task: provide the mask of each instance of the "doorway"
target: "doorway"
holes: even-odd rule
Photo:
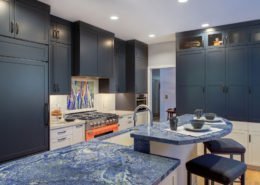
[[[166,121],[167,119],[167,109],[176,107],[176,68],[172,67],[168,67],[170,68],[166,68],[152,69],[152,100],[153,120],[156,121]]]

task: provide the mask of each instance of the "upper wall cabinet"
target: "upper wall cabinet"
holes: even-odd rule
[[[256,26],[251,29],[250,37],[250,41],[254,43],[260,43],[260,26]]]
[[[182,36],[177,40],[177,47],[178,51],[187,50],[202,49],[204,46],[204,38],[203,34],[194,34],[196,35]]]
[[[50,36],[50,40],[56,42],[58,42],[64,44],[71,44],[71,23],[60,18],[53,16],[51,16],[51,23]]]
[[[126,50],[126,71],[127,77],[126,75],[127,92],[140,93],[140,94],[147,93],[147,81],[148,61],[148,47],[146,44],[136,40],[130,40],[132,41],[127,41]]]
[[[249,30],[247,29],[229,29],[231,30],[227,30],[227,45],[230,46],[234,46],[248,44],[249,42]]]
[[[99,31],[98,36],[98,76],[105,78],[108,78],[112,76],[113,74],[113,68],[114,50],[114,34],[110,33],[111,32]]]
[[[4,36],[14,37],[18,39],[30,41],[39,43],[48,44],[49,36],[48,38],[49,32],[49,17],[50,7],[44,4],[37,1],[29,0],[30,1],[22,0],[0,0],[1,4],[0,19],[1,28],[0,29],[0,34]]]
[[[91,76],[107,78],[111,77],[113,72],[112,71],[113,58],[114,46],[114,34],[105,31],[88,24],[79,21],[73,24],[74,51],[73,54],[74,54],[73,75],[80,76]]]
[[[206,47],[209,48],[224,47],[226,43],[226,36],[224,31],[217,31],[215,32],[208,32],[207,34]]]

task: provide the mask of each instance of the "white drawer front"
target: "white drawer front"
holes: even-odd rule
[[[71,136],[63,136],[65,137],[53,138],[51,141],[50,146],[51,150],[52,150],[68,146],[72,145],[71,144],[71,138],[72,140]]]
[[[71,127],[67,127],[65,128],[58,129],[52,130],[51,129],[50,136],[52,137],[50,137],[51,139],[58,138],[70,135],[72,134],[72,129]]]
[[[85,141],[85,126],[83,123],[82,125],[78,125],[73,127],[72,138],[72,144],[80,143],[81,142]]]
[[[127,116],[124,116],[120,118],[119,119],[119,130],[124,130],[130,128],[134,126],[133,116],[131,115]]]

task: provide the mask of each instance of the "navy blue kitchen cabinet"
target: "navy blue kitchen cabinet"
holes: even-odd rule
[[[49,144],[49,121],[48,100],[49,96],[48,91],[48,64],[44,55],[35,56],[39,49],[42,51],[38,53],[45,53],[49,48],[45,45],[41,45],[8,38],[1,38],[0,48],[8,47],[9,52],[4,54],[0,53],[0,85],[4,90],[1,92],[0,101],[2,105],[0,109],[1,113],[0,123],[0,144],[1,148],[0,153],[0,162],[43,151],[48,150]],[[22,49],[21,45],[26,49]]]
[[[98,76],[104,78],[108,78],[112,76],[113,74],[113,69],[114,51],[114,34],[106,31],[99,31],[98,34]]]
[[[227,117],[232,120],[234,119],[237,120],[243,121],[248,120],[248,64],[249,58],[248,47],[230,47],[226,49],[226,71],[227,77],[226,81],[227,107]]]
[[[53,42],[51,42],[50,49],[50,93],[53,94],[70,94],[71,86],[71,46],[69,45]]]
[[[74,23],[73,37],[74,41],[73,50],[73,56],[74,54],[73,60],[74,64],[73,65],[73,75],[88,76],[98,76],[98,34],[97,30],[82,22],[78,22]]]
[[[221,26],[210,29],[190,31],[190,32],[177,33],[177,71],[177,112],[182,114],[189,113],[191,108],[197,100],[192,100],[188,98],[184,99],[183,97],[192,97],[186,95],[192,92],[197,96],[199,94],[192,89],[200,80],[198,79],[204,79],[205,83],[200,86],[205,88],[204,99],[200,102],[205,104],[205,112],[214,112],[231,120],[244,121],[251,121],[260,122],[260,112],[258,111],[260,104],[259,97],[260,89],[259,75],[260,65],[260,47],[258,44],[260,41],[260,21],[253,21],[243,23]],[[204,35],[205,41],[205,48],[194,48],[180,49],[178,44],[186,38],[191,38],[195,35]],[[194,55],[195,49],[197,53],[198,51],[205,52],[206,57],[205,66],[205,73],[196,67],[195,61],[200,60]],[[191,69],[193,68],[197,70],[194,73]],[[189,87],[179,87],[182,85],[185,85]]]
[[[13,9],[14,4],[14,0],[0,0],[1,5],[0,18],[0,26],[1,24],[0,31],[0,35],[9,36],[9,37],[14,35],[14,12],[13,14],[14,8]]]
[[[260,72],[259,74],[260,66],[260,45],[252,45],[250,49],[250,59],[249,68],[250,70],[249,77],[249,120],[255,122],[259,122],[260,120],[260,108],[259,110],[260,104]]]
[[[55,16],[51,16],[51,20],[50,35],[50,39],[51,41],[69,45],[71,44],[72,30],[71,32],[72,27],[71,22],[67,21]]]
[[[177,59],[176,64],[178,69],[176,74],[177,76],[177,84],[180,85],[197,85],[204,86],[205,74],[205,51],[201,50],[199,51],[185,52],[181,52],[177,54]]]
[[[71,51],[71,33],[72,35],[71,28],[71,22],[62,19],[54,16],[52,16],[51,19],[50,38],[51,36],[50,51],[50,64],[49,68],[50,72],[50,83],[49,87],[51,95],[52,94],[70,94],[71,86],[71,58],[72,60]]]
[[[206,72],[205,70],[206,76],[205,75],[206,85],[206,92],[205,99],[206,97],[205,103],[206,103],[205,107],[207,112],[214,112],[218,114],[220,116],[226,116],[226,96],[225,92],[226,72],[226,62],[225,58],[226,56],[225,52],[226,53],[224,48],[221,48],[217,49],[211,49],[206,52]]]
[[[177,85],[176,89],[177,97],[176,102],[178,106],[177,113],[179,115],[185,114],[189,113],[190,114],[194,113],[194,110],[197,109],[203,109],[204,111],[205,105],[204,87],[202,86],[184,85]]]
[[[226,45],[230,47],[231,46],[236,46],[249,44],[250,37],[249,36],[249,29],[247,28],[239,28],[241,29],[235,28],[237,29],[230,29],[226,31]]]
[[[112,64],[113,66],[114,44],[114,34],[110,32],[101,29],[80,21],[73,23],[73,37],[74,41],[73,48],[73,75],[101,77],[102,78],[108,78],[112,77],[113,73],[113,69]]]
[[[113,74],[111,78],[107,79],[99,79],[99,92],[102,93],[125,93],[126,91],[126,41],[116,38],[115,37],[114,46],[114,53],[113,70]]]
[[[22,0],[1,0],[0,25],[1,23],[0,34],[4,36],[14,37],[18,39],[30,41],[39,43],[48,44],[49,38],[49,27],[50,15],[49,17],[50,7],[44,4],[37,1],[29,0],[30,1]]]
[[[147,81],[148,61],[148,48],[147,44],[141,42],[136,40],[129,40],[131,41],[127,41],[126,48],[126,82],[127,92],[135,93],[139,94],[143,94],[147,93]]]

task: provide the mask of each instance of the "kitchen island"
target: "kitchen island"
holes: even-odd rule
[[[79,144],[43,153],[0,165],[0,184],[3,185],[39,184],[50,185],[103,185],[109,184],[113,185],[117,184],[134,185],[138,184],[143,185],[153,185],[160,184],[169,174],[173,172],[180,162],[179,160],[167,158],[135,152],[131,148],[105,142],[96,140],[89,142],[83,142]]]
[[[156,124],[149,128],[147,125],[138,126],[130,135],[134,140],[134,150],[140,152],[149,154],[153,154],[173,158],[177,158],[181,160],[181,165],[178,167],[177,172],[178,180],[178,184],[183,185],[187,184],[187,180],[186,175],[187,175],[185,166],[186,162],[193,158],[197,156],[197,143],[201,143],[212,140],[221,138],[231,133],[232,129],[232,123],[227,120],[223,119],[223,123],[211,123],[210,125],[212,129],[216,129],[216,131],[211,133],[207,133],[204,135],[198,136],[186,135],[170,130],[169,122],[164,122]],[[190,120],[193,119],[193,115],[185,115],[178,117],[179,121],[178,126],[182,126],[189,123]],[[196,180],[194,179],[194,185]]]

